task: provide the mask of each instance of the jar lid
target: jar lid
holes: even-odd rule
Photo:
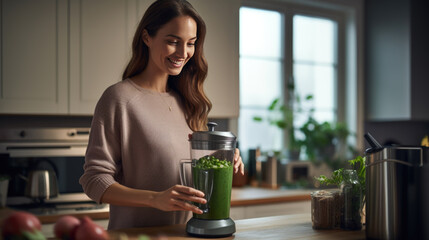
[[[214,150],[228,150],[235,149],[236,145],[236,137],[233,133],[224,131],[215,131],[214,128],[218,125],[214,122],[207,123],[208,131],[198,131],[193,133],[189,135],[189,140],[191,144],[191,149]]]

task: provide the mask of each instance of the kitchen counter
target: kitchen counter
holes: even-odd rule
[[[301,189],[272,189],[264,188],[246,187],[241,188],[233,188],[231,196],[231,206],[241,206],[254,205],[265,204],[280,203],[302,201],[311,200],[310,193],[315,190]]]
[[[268,204],[277,203],[282,203],[304,201],[310,200],[310,194],[311,190],[282,189],[273,189],[249,187],[244,187],[240,188],[232,188],[231,205],[232,207]],[[54,223],[60,216],[67,215],[72,215],[77,217],[88,216],[95,220],[105,219],[109,219],[109,211],[108,204],[104,207],[96,210],[68,211],[59,212],[54,214],[49,214],[37,215],[43,224]],[[0,221],[12,210],[5,208],[0,210]]]
[[[236,233],[232,236],[225,238],[217,238],[220,239],[243,239],[247,240],[252,239],[325,239],[329,240],[344,239],[354,240],[361,239],[365,239],[365,230],[355,231],[331,230],[316,230],[312,229],[311,217],[310,214],[297,214],[295,215],[288,215],[268,217],[247,219],[239,220],[235,221],[236,225]],[[169,239],[197,239],[187,235],[185,230],[186,226],[185,224],[169,226],[125,229],[115,230],[110,230],[109,233],[112,239],[127,239],[131,240],[138,239],[138,236],[143,235],[156,238]]]
[[[36,215],[38,217],[42,224],[44,224],[55,223],[57,219],[61,216],[67,215],[71,215],[75,216],[79,218],[84,216],[88,216],[92,218],[93,220],[108,219],[109,217],[109,210],[108,206],[100,209],[85,211],[86,210],[80,211],[61,211],[57,213],[53,214]],[[15,211],[17,211],[16,209],[4,208],[0,208],[0,226],[5,218],[10,214]]]

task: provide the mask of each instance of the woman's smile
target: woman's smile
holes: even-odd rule
[[[172,63],[174,67],[182,67],[182,66],[184,62],[184,60],[175,60],[172,58],[168,58],[168,60]]]
[[[155,36],[150,36],[146,35],[145,42],[149,48],[149,52],[150,56],[149,60],[148,67],[155,71],[168,75],[178,75],[189,60],[195,54],[195,44],[197,40],[197,25],[194,19],[188,16],[178,16],[159,29]]]

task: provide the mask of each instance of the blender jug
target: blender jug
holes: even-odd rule
[[[382,147],[370,134],[366,134],[365,137],[372,147],[365,151],[366,157],[366,235],[367,239],[428,239],[429,236],[426,224],[429,219],[427,203],[428,199],[428,185],[427,181],[429,152],[427,147],[413,146],[388,146]]]
[[[208,204],[196,204],[203,212],[203,214],[193,214],[193,218],[187,223],[186,229],[189,234],[198,236],[209,237],[231,236],[235,231],[235,223],[229,218],[233,170],[234,163],[233,159],[235,151],[236,141],[236,137],[230,132],[215,131],[214,127],[218,124],[210,122],[206,125],[208,125],[209,130],[196,132],[189,136],[191,160],[180,160],[180,176],[182,185],[189,186],[204,192]]]

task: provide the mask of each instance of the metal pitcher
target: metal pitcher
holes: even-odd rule
[[[366,237],[369,239],[428,239],[429,236],[427,224],[429,220],[429,208],[427,207],[428,201],[429,183],[427,178],[429,166],[428,162],[429,152],[428,147],[410,146],[387,146],[383,147],[379,144],[368,134],[365,136],[371,146],[366,152]]]

